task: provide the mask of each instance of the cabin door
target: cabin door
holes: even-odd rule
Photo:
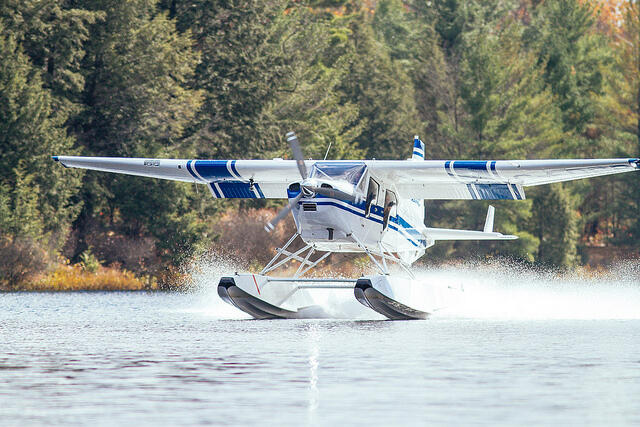
[[[380,186],[373,178],[369,178],[369,182],[367,192],[365,208],[365,216],[368,218],[370,215],[372,208],[372,206],[376,206],[378,203]]]
[[[385,195],[384,207],[383,216],[383,232],[387,229],[390,218],[396,216],[397,204],[397,198],[394,192],[390,191],[391,190],[386,190]]]

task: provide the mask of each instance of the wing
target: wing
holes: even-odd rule
[[[619,173],[638,170],[640,159],[590,159],[586,160],[522,160],[500,161],[418,161],[376,160],[364,162],[373,176],[381,178],[389,185],[395,185],[402,196],[417,199],[474,199],[491,200],[504,199],[517,200],[525,198],[524,187]],[[288,185],[301,179],[294,160],[203,160],[55,156],[52,158],[66,167],[70,167],[204,184],[208,186],[215,198],[286,198]],[[315,162],[305,162],[309,168]]]
[[[289,160],[198,160],[176,159],[128,158],[59,156],[53,156],[54,160],[60,162],[63,166],[155,178],[204,184],[208,186],[213,196],[217,198],[286,198],[288,184],[301,180],[295,161]]]
[[[402,196],[417,199],[480,199],[485,200],[506,199],[517,200],[525,198],[524,187],[634,171],[638,169],[640,160],[636,158],[627,159],[592,159],[546,160],[472,161],[461,160],[451,161],[369,161],[367,164],[371,173],[390,183],[394,183]]]

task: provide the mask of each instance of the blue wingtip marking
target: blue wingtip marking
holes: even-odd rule
[[[238,172],[236,168],[236,160],[232,160],[234,161],[231,161],[231,167],[232,171],[236,174],[238,178],[242,178],[240,174]]]
[[[194,161],[192,160],[188,160],[186,164],[187,169],[189,173],[190,173],[193,178],[197,179],[197,177],[193,171],[191,165],[191,163]]]
[[[453,165],[454,169],[464,169],[486,171],[487,161],[470,161],[463,160],[459,161],[455,161]]]
[[[57,156],[52,156],[52,159],[57,162],[59,161],[59,157]]]

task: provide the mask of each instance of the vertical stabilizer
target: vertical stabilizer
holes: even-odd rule
[[[495,208],[494,207],[490,205],[488,208],[487,214],[484,227],[483,232],[488,233],[489,233],[493,232]]]
[[[412,160],[424,160],[425,156],[424,147],[425,149],[424,143],[420,140],[418,135],[417,134],[414,138],[413,151],[412,156]]]

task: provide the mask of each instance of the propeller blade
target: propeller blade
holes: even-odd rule
[[[265,225],[264,229],[268,232],[273,231],[276,225],[283,219],[287,216],[292,209],[298,202],[302,198],[303,194],[301,191],[294,199],[290,200],[288,205],[281,209],[277,215]]]
[[[286,134],[288,142],[293,153],[294,158],[296,161],[300,174],[303,179],[307,179],[308,176],[306,166],[304,162],[304,157],[298,141],[297,137],[294,132],[290,132]]]
[[[329,198],[332,198],[350,202],[355,203],[357,202],[356,197],[351,194],[336,189],[312,186],[304,186],[314,192],[322,195]]]

